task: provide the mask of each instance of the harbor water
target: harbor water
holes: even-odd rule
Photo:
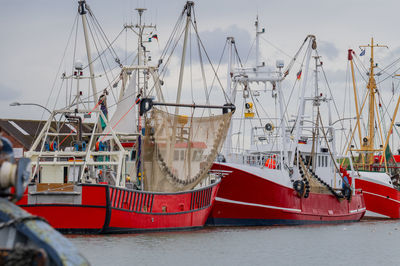
[[[395,220],[387,221],[364,221],[357,223],[333,225],[261,227],[207,227],[201,230],[185,232],[173,232],[134,234],[106,235],[74,235],[68,237],[80,250],[93,265],[229,265],[381,265],[400,265],[400,221]]]

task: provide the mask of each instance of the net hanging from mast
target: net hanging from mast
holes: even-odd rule
[[[225,114],[206,117],[197,117],[170,114],[153,107],[150,117],[146,122],[145,129],[146,134],[143,140],[143,145],[144,155],[143,159],[144,165],[144,190],[149,191],[178,192],[194,188],[201,181],[208,176],[208,172],[217,155],[220,150],[226,136],[230,121],[231,115],[231,111]]]

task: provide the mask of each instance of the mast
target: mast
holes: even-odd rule
[[[137,27],[139,32],[138,35],[138,49],[137,58],[138,66],[141,66],[146,65],[145,47],[144,47],[143,43],[143,39],[144,25],[142,25],[142,17],[143,13],[148,9],[145,8],[136,8],[135,10],[138,12],[139,16],[139,24],[136,25],[136,29]],[[143,93],[144,96],[147,97],[146,92],[146,82],[145,75],[143,75],[143,88],[140,88],[140,83],[141,79],[140,75],[140,71],[137,71],[137,78],[139,93]],[[139,120],[140,122],[140,117]]]
[[[186,21],[185,30],[183,43],[183,47],[181,61],[179,77],[178,84],[176,102],[177,106],[175,108],[175,117],[173,120],[172,134],[172,138],[169,142],[169,148],[167,152],[167,166],[171,166],[173,157],[171,153],[173,151],[173,147],[175,147],[176,141],[176,133],[178,120],[177,117],[179,114],[179,107],[181,95],[183,81],[183,77],[185,64],[186,53],[187,43],[188,36],[191,19],[191,13],[194,2],[188,0],[183,11],[184,13],[186,10],[186,16],[187,14]]]
[[[349,49],[348,52],[348,59],[350,62],[352,77],[353,88],[355,101],[356,114],[357,120],[357,125],[359,140],[360,143],[362,143],[362,139],[360,121],[360,113],[358,100],[358,96],[355,79],[354,68],[353,57],[354,51],[351,49]],[[364,154],[362,154],[363,158],[363,162],[364,160]],[[351,141],[350,140],[349,145],[351,145]]]
[[[185,6],[187,16],[186,21],[184,39],[182,54],[181,61],[179,77],[177,94],[176,103],[180,105],[180,102],[182,87],[184,71],[186,55],[187,42],[191,17],[191,13],[194,2],[190,1],[188,1]],[[179,115],[179,107],[175,107],[175,115]]]
[[[313,57],[315,60],[315,82],[314,86],[315,86],[314,96],[313,107],[318,107],[319,105],[319,98],[318,77],[318,68],[320,65],[319,66],[318,61],[320,57],[321,56],[313,56]],[[314,116],[314,111],[313,114],[312,121],[315,121],[313,120],[317,118],[315,117]]]
[[[97,101],[96,97],[97,95],[97,90],[96,85],[92,62],[90,45],[88,36],[87,23],[86,12],[87,14],[87,5],[85,0],[81,0],[77,3],[79,3],[79,7],[78,9],[80,14],[82,18],[83,29],[84,33],[85,43],[87,55],[90,74],[90,78],[92,86],[92,90],[94,102],[95,106]],[[76,96],[79,97],[79,95]]]
[[[259,31],[259,20],[257,15],[255,23],[256,31],[256,69],[259,70],[257,69],[261,66],[259,60],[259,42],[259,35],[265,33],[265,29],[263,27],[261,31]],[[255,72],[256,76],[258,76],[258,71]]]
[[[287,160],[288,158],[288,153],[286,147],[286,132],[285,119],[284,114],[285,116],[284,105],[284,100],[283,96],[282,87],[281,85],[284,78],[282,74],[282,70],[283,64],[281,65],[277,64],[277,65],[279,72],[279,79],[277,82],[277,88],[279,100],[278,98],[279,105],[280,119],[281,142],[281,144],[282,142],[280,154],[281,153],[282,162],[283,164],[283,160]],[[283,171],[285,167],[281,167],[281,171]]]
[[[319,127],[319,110],[320,100],[318,84],[318,67],[322,66],[317,62],[320,58],[320,56],[314,56],[315,62],[315,89],[314,94],[312,118],[312,122],[315,123],[315,127],[313,131],[313,138],[312,149],[311,153],[313,158],[312,161],[312,168],[315,169],[316,158],[315,151],[319,148],[315,146],[319,144],[318,143]],[[328,115],[330,120],[330,112]]]
[[[233,46],[235,42],[234,37],[227,37],[228,47],[228,57],[227,78],[227,87],[226,92],[227,90],[227,96],[228,96],[231,103],[235,103],[235,96],[236,92],[233,92],[231,88],[232,84],[232,54],[232,46]],[[224,145],[223,146],[225,150],[224,154],[225,154],[226,157],[229,157],[232,152],[232,124],[231,124],[228,130]]]
[[[363,138],[363,144],[361,149],[366,155],[366,161],[367,165],[373,164],[374,158],[373,154],[374,148],[374,140],[375,134],[374,130],[375,122],[375,102],[376,82],[374,76],[374,68],[378,66],[374,63],[374,47],[388,47],[383,45],[377,45],[379,44],[374,45],[374,41],[371,37],[371,44],[365,45],[361,45],[360,48],[363,47],[365,48],[370,47],[371,49],[370,68],[369,75],[369,79],[367,87],[369,95],[368,114],[368,133],[367,138]]]
[[[308,73],[312,49],[316,46],[315,40],[315,36],[314,35],[310,35],[306,38],[309,38],[309,44],[307,48],[306,55],[305,71],[302,86],[301,93],[299,110],[298,115],[296,121],[296,134],[294,140],[294,147],[297,147],[300,135],[301,128],[303,124],[302,119],[303,121],[305,109],[305,91],[307,84]],[[293,166],[295,154],[294,149],[291,150],[293,150],[289,164]]]

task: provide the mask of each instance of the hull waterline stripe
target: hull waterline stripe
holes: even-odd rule
[[[275,209],[287,211],[297,212],[301,212],[301,210],[299,209],[287,208],[274,206],[258,204],[245,202],[231,200],[218,197],[216,197],[215,200],[217,201],[229,203],[243,205],[258,207],[266,208],[271,209]]]
[[[386,196],[384,196],[382,195],[369,192],[363,190],[363,194],[364,193],[372,195],[383,198],[393,201],[399,204],[400,204],[400,201],[393,199],[389,197],[389,198]]]

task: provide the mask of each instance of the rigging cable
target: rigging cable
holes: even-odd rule
[[[53,81],[51,90],[46,102],[45,107],[47,108],[52,94],[54,90],[56,82],[57,82],[62,65],[64,61],[67,50],[70,43],[71,38],[75,27],[77,28],[77,22],[79,17],[79,13],[76,14],[69,36],[67,40],[67,43],[65,47],[56,75]],[[39,132],[40,127],[41,129],[41,123],[43,122],[39,122],[38,127],[37,127],[33,138],[31,144],[32,146]],[[43,110],[40,121],[42,121],[44,114],[45,110]]]
[[[97,43],[96,44],[95,34],[98,38],[97,33],[95,30],[95,25],[93,25],[93,32],[90,24],[91,23],[88,23],[88,27],[93,41],[95,47],[98,54],[98,55],[100,54]],[[106,71],[105,66],[103,60],[99,56],[100,62],[107,80],[109,86],[112,87],[112,85]],[[114,100],[115,101],[117,101],[115,96],[113,92],[113,90],[111,90]],[[105,58],[106,62],[109,68],[111,68],[109,65],[107,60],[105,56]],[[102,49],[100,41],[99,43],[100,49]],[[94,31],[94,35],[93,33]],[[94,100],[95,102],[95,99]]]
[[[222,90],[225,100],[226,104],[227,103],[229,102],[229,98],[226,93],[222,84],[212,63],[210,58],[206,50],[205,49],[204,45],[201,40],[196,26],[194,25],[192,20],[192,24],[194,27],[195,32],[198,39],[200,43],[206,57],[208,61],[208,62],[212,69],[214,74],[215,77],[216,75],[216,78]]]
[[[89,12],[89,14],[93,19],[95,23],[95,27],[97,24],[97,27],[100,31],[100,33],[102,37],[106,44],[108,44],[111,49],[110,52],[111,50],[114,54],[115,58],[115,62],[120,65],[121,69],[122,67],[122,66],[117,54],[111,44],[101,26],[93,12],[91,10],[90,6],[86,4],[86,8]],[[121,34],[122,30],[120,33]]]
[[[319,60],[324,78],[325,82],[330,94],[330,96],[333,102],[337,116],[340,118],[340,114],[337,106],[335,101],[333,100],[334,98],[333,99],[333,94],[328,82],[326,74],[320,60]],[[342,127],[344,127],[342,119],[340,122]],[[317,50],[316,49],[316,53],[319,58],[319,54]]]

